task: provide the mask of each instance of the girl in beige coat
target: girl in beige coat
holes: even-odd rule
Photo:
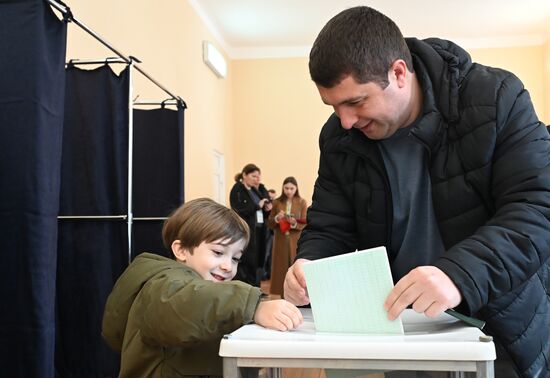
[[[271,280],[270,293],[283,296],[283,285],[285,276],[288,269],[293,263],[296,256],[297,242],[306,223],[307,202],[299,195],[297,180],[293,177],[287,177],[283,182],[282,193],[278,198],[274,200],[272,209],[268,221],[268,225],[274,232],[272,255]]]

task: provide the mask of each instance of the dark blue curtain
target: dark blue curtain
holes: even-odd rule
[[[128,68],[117,75],[106,65],[94,70],[82,70],[68,65],[66,72],[66,92],[60,203],[60,216],[107,216],[127,214],[128,136]],[[57,287],[57,316],[56,369],[58,377],[108,377],[117,375],[120,357],[106,346],[101,336],[101,323],[105,301],[116,279],[128,264],[128,229],[126,220],[61,219],[59,224]]]
[[[184,109],[181,105],[175,110],[162,108],[151,110],[134,110],[133,115],[134,134],[133,175],[133,214],[135,218],[148,217],[165,217],[182,203],[184,199],[184,179],[183,154],[184,132]],[[169,257],[173,254],[163,247],[161,233],[163,220],[135,220],[133,226],[133,237],[132,248],[134,256],[143,252],[151,252]]]
[[[0,1],[0,249],[2,256],[0,268],[0,297],[2,301],[0,316],[0,376],[5,377],[52,377],[54,373],[55,314],[56,253],[57,247],[57,221],[60,179],[61,139],[63,125],[64,69],[66,38],[66,25],[55,16],[48,5],[41,0]]]

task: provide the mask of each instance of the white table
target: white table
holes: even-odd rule
[[[406,310],[402,315],[405,334],[396,336],[316,333],[310,309],[302,309],[305,321],[298,329],[288,332],[280,332],[267,329],[254,324],[244,326],[222,339],[219,352],[224,364],[224,378],[241,378],[239,367],[260,367],[275,368],[274,373],[277,377],[281,368],[309,368],[364,369],[381,371],[400,370],[468,372],[476,372],[475,376],[485,378],[494,376],[493,363],[496,357],[494,343],[478,329],[467,325],[446,314],[434,319],[430,319],[411,310]],[[461,372],[454,376],[463,376]]]

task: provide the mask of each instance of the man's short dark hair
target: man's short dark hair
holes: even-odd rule
[[[311,50],[309,58],[309,67],[311,78],[316,84],[326,88],[330,88],[338,84],[346,76],[350,75],[359,83],[376,82],[384,89],[388,84],[388,71],[395,60],[400,59],[404,60],[409,71],[413,72],[412,60],[410,51],[397,25],[385,15],[369,7],[363,6],[358,6],[343,11],[332,18],[323,28],[317,37]]]

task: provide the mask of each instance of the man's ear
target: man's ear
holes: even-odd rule
[[[171,249],[177,261],[181,262],[185,262],[187,254],[186,256],[185,250],[182,246],[180,240],[175,240],[171,245]]]
[[[397,83],[399,87],[403,87],[406,83],[406,79],[408,79],[409,74],[407,66],[404,60],[400,59],[398,59],[392,63],[389,74],[393,76]]]

